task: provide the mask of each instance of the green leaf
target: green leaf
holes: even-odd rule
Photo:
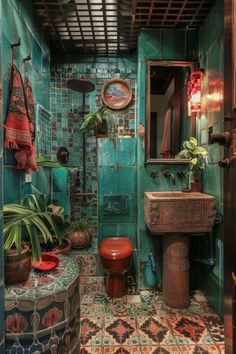
[[[185,141],[183,144],[184,149],[190,150],[194,150],[194,146],[192,146],[192,145],[189,141]]]
[[[201,155],[206,156],[208,155],[208,153],[206,149],[200,146],[197,146],[194,151],[193,154],[197,155]]]
[[[197,144],[197,139],[193,137],[191,137],[189,141],[190,141],[190,143],[193,147],[197,147],[198,143]]]
[[[197,158],[193,158],[190,162],[192,165],[196,165],[198,161],[198,159]]]

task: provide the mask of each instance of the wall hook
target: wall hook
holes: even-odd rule
[[[31,55],[26,56],[28,57],[23,58],[23,62],[26,63],[26,62],[31,60],[31,58],[32,60]]]
[[[21,39],[19,36],[18,42],[14,43],[11,44],[11,48],[14,49],[14,47],[20,46],[21,44]]]
[[[14,57],[14,51],[15,47],[17,47],[21,45],[21,39],[19,36],[18,42],[14,43],[11,43],[11,65],[13,65]]]

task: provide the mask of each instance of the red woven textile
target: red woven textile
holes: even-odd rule
[[[28,171],[26,172],[36,171],[37,169],[35,158],[33,142],[34,134],[34,124],[30,122],[29,114],[29,108],[30,104],[27,105],[27,99],[23,82],[21,75],[18,69],[13,64],[11,71],[11,85],[9,107],[8,113],[5,126],[5,148],[11,148],[16,150],[15,157],[17,161],[17,169],[22,169]],[[33,118],[31,122],[34,122]],[[28,100],[31,102],[31,99]],[[31,113],[30,117],[32,117]],[[32,88],[31,91],[32,94]]]
[[[34,102],[32,86],[27,76],[25,76],[24,85],[25,94],[26,98],[26,105],[28,116],[29,122],[29,126],[31,137],[32,143],[31,148],[29,152],[28,158],[27,169],[29,172],[32,171],[37,171],[37,164],[35,156],[34,142],[35,136],[35,113]]]
[[[14,64],[11,71],[11,87],[9,107],[6,123],[5,140],[5,147],[20,150],[24,147],[31,147],[32,143],[30,132],[28,115],[27,114],[26,104],[23,83],[21,75]]]

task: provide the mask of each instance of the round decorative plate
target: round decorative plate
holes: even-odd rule
[[[130,104],[133,95],[132,90],[128,83],[124,80],[119,78],[115,78],[106,82],[103,86],[101,96],[102,94],[102,99],[105,105],[111,109],[115,110],[119,110],[124,108],[128,105]]]

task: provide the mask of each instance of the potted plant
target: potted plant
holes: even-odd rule
[[[69,227],[68,230],[68,238],[71,242],[72,246],[72,248],[80,249],[89,248],[90,246],[95,233],[95,230],[90,220],[86,218],[80,218],[72,223]]]
[[[189,159],[189,163],[190,171],[192,178],[191,186],[191,190],[197,192],[195,191],[201,192],[202,188],[201,184],[202,180],[202,173],[205,168],[206,168],[208,161],[208,151],[203,147],[198,145],[197,139],[193,137],[189,138],[191,139],[185,141],[183,144],[183,148],[176,156],[177,159]]]
[[[61,242],[62,234],[60,229],[58,226],[59,223],[64,224],[63,208],[60,208],[55,211],[50,210],[50,206],[46,206],[46,200],[43,194],[36,197],[33,193],[24,197],[20,204],[6,204],[3,208],[3,218],[4,222],[3,233],[3,237],[4,241],[3,245],[5,253],[5,282],[11,284],[25,281],[28,277],[31,269],[31,261],[29,249],[31,250],[33,260],[41,260],[41,243],[45,243],[52,242],[53,239],[52,234]]]
[[[104,117],[104,114],[107,108],[105,105],[101,105],[96,111],[88,113],[84,116],[80,125],[79,131],[83,133],[93,128],[97,136],[106,136],[108,130],[107,125],[107,121]]]

